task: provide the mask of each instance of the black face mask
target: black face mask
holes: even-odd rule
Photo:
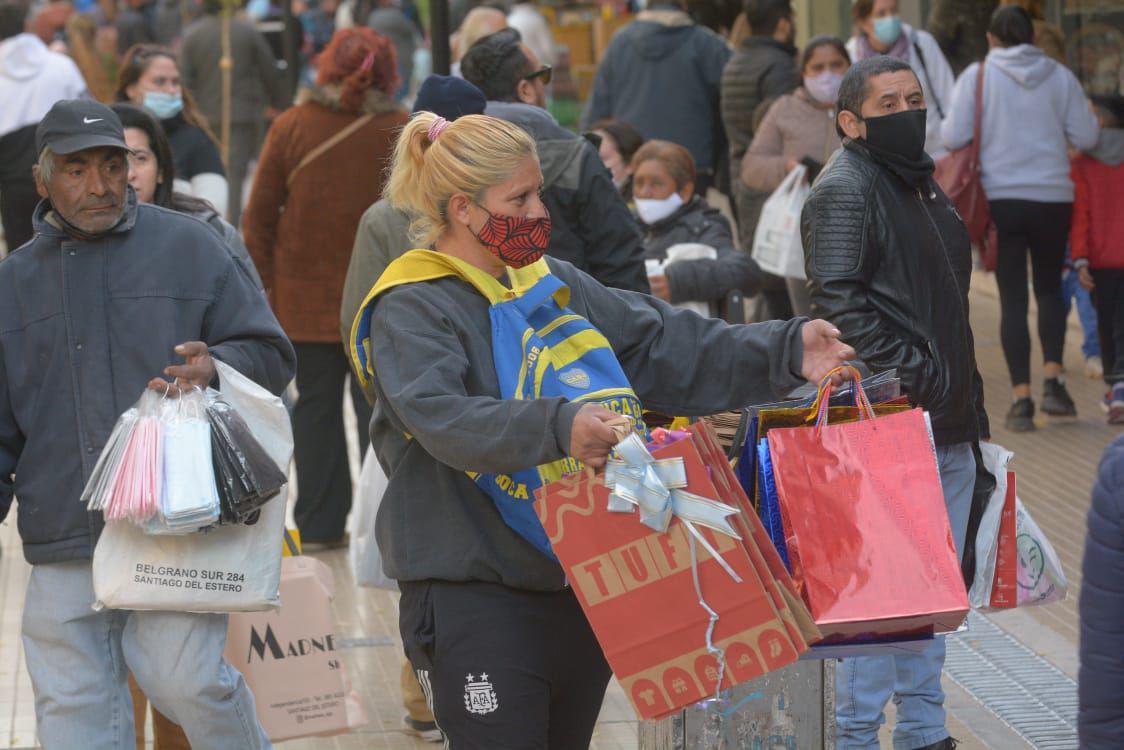
[[[876,150],[897,156],[909,162],[921,162],[925,157],[924,149],[926,137],[927,110],[923,109],[903,111],[888,115],[865,119],[867,130],[865,141]]]

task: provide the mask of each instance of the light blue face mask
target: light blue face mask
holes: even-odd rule
[[[144,107],[148,109],[161,120],[173,117],[181,112],[183,107],[182,94],[171,94],[164,92],[145,92]]]
[[[897,41],[901,34],[902,28],[902,21],[899,15],[889,16],[875,19],[873,23],[875,35],[879,41],[886,45],[892,45]]]

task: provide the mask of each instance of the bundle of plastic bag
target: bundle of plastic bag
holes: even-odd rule
[[[215,393],[210,393],[206,413],[211,430],[211,441],[213,456],[213,475],[221,503],[221,522],[228,524],[256,522],[260,507],[278,494],[287,481],[287,476],[270,457],[235,410]]]
[[[133,408],[125,412],[119,419],[82,495],[89,509],[102,511],[107,521],[127,520],[139,524],[145,524],[156,515],[162,487],[162,416],[163,400],[159,394],[146,390]]]
[[[139,417],[139,409],[134,407],[127,410],[119,417],[82,493],[80,501],[88,506],[90,510],[104,510],[120,458],[129,442],[135,424]]]
[[[162,467],[163,473],[162,490],[156,516],[145,525],[145,530],[154,534],[186,534],[213,525],[220,520],[220,501],[214,481],[210,479],[212,472],[212,449],[210,424],[206,416],[206,400],[201,390],[196,390],[164,402],[162,439],[163,455]]]
[[[175,536],[154,536],[132,523],[107,523],[96,545],[92,567],[95,608],[188,612],[238,612],[276,609],[280,604],[278,593],[282,536],[286,511],[285,490],[261,509],[257,525],[218,525],[199,533]],[[221,360],[214,360],[223,400],[238,412],[277,467],[289,467],[293,447],[290,417],[280,399]],[[201,571],[209,571],[211,583],[200,587],[191,583]],[[164,569],[165,575],[139,574],[138,570]],[[214,477],[209,470],[194,481]]]
[[[255,437],[245,422],[217,391],[197,389],[174,398],[149,389],[119,419],[85,487],[82,498],[90,510],[101,511],[109,522],[128,521],[140,526],[146,533],[172,535],[187,534],[219,524],[256,523],[261,506],[277,495],[288,479]]]

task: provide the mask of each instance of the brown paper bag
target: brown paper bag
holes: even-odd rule
[[[243,675],[255,696],[257,715],[270,739],[276,741],[308,736],[322,736],[344,733],[366,724],[368,720],[337,651],[331,608],[334,585],[331,569],[319,560],[305,556],[283,558],[280,585],[281,607],[278,611],[231,614],[225,656]]]

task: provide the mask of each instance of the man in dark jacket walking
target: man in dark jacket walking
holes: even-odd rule
[[[800,85],[800,75],[796,67],[794,39],[795,31],[793,11],[790,0],[747,0],[745,5],[746,19],[751,31],[734,52],[721,76],[721,115],[730,151],[733,199],[740,243],[743,248],[752,248],[754,235],[763,205],[769,195],[749,187],[740,178],[742,158],[751,144],[756,126],[764,116],[770,103],[778,97],[791,92]],[[788,318],[792,312],[784,279],[765,273],[762,293],[768,318]]]
[[[797,51],[793,44],[795,28],[790,0],[748,0],[746,4],[747,21],[751,31],[734,52],[722,73],[721,82],[722,120],[729,143],[732,162],[739,165],[752,140],[757,122],[764,116],[764,112],[756,113],[760,106],[794,90],[801,84],[795,58]]]
[[[814,315],[833,322],[873,371],[896,369],[911,402],[929,412],[949,521],[958,551],[963,554],[976,473],[973,443],[989,434],[968,314],[968,293],[972,262],[968,233],[956,211],[932,178],[934,163],[924,151],[926,124],[925,100],[918,78],[907,63],[885,55],[859,62],[845,75],[839,95],[837,123],[844,145],[819,178],[802,213],[802,233]],[[898,708],[894,747],[952,750],[946,727],[940,678],[946,649],[941,635],[925,651],[914,655],[846,659],[837,670],[837,725],[839,750],[877,747],[883,707],[895,691]]]
[[[127,149],[120,120],[110,108],[92,101],[65,100],[52,106],[36,130],[37,187],[44,199],[35,212],[36,237],[0,264],[0,521],[18,496],[18,525],[26,560],[33,565],[25,599],[22,634],[28,670],[35,690],[38,733],[44,748],[134,748],[126,666],[158,709],[184,728],[193,747],[266,748],[271,746],[255,717],[254,698],[239,673],[223,659],[227,625],[226,615],[108,610],[95,611],[91,559],[103,523],[101,513],[87,511],[79,498],[118,417],[147,387],[172,392],[213,383],[216,358],[278,394],[294,375],[295,355],[265,300],[209,225],[191,216],[138,202],[128,183]],[[171,358],[183,358],[186,363],[168,366]]]
[[[1079,746],[1084,750],[1116,750],[1124,736],[1124,634],[1120,626],[1124,619],[1124,438],[1118,438],[1107,448],[1101,461],[1088,518],[1079,607],[1081,633],[1080,638],[1079,706],[1078,723]]]
[[[617,119],[633,125],[648,139],[662,139],[685,146],[695,159],[698,176],[695,190],[704,196],[711,185],[725,146],[719,111],[720,79],[731,54],[725,41],[709,29],[696,24],[686,12],[684,0],[658,0],[614,36],[598,68],[591,96],[582,119],[582,128],[604,119]]]
[[[643,292],[649,291],[640,236],[628,209],[592,143],[560,127],[545,108],[545,85],[549,83],[550,67],[542,65],[521,40],[518,30],[505,29],[478,40],[461,60],[462,77],[482,90],[488,101],[484,114],[515,123],[535,138],[544,178],[543,199],[552,219],[552,232],[547,254],[572,263],[607,286]]]
[[[237,17],[231,20],[231,56],[233,63],[232,94],[230,102],[231,125],[227,173],[229,184],[227,219],[237,228],[242,208],[242,194],[249,163],[257,157],[264,137],[266,110],[284,110],[292,101],[266,38],[248,21]],[[222,22],[219,14],[222,6],[221,0],[206,0],[203,4],[205,14],[186,29],[180,56],[181,73],[184,87],[192,93],[200,110],[217,132],[220,128],[223,112],[221,57],[222,53]]]

